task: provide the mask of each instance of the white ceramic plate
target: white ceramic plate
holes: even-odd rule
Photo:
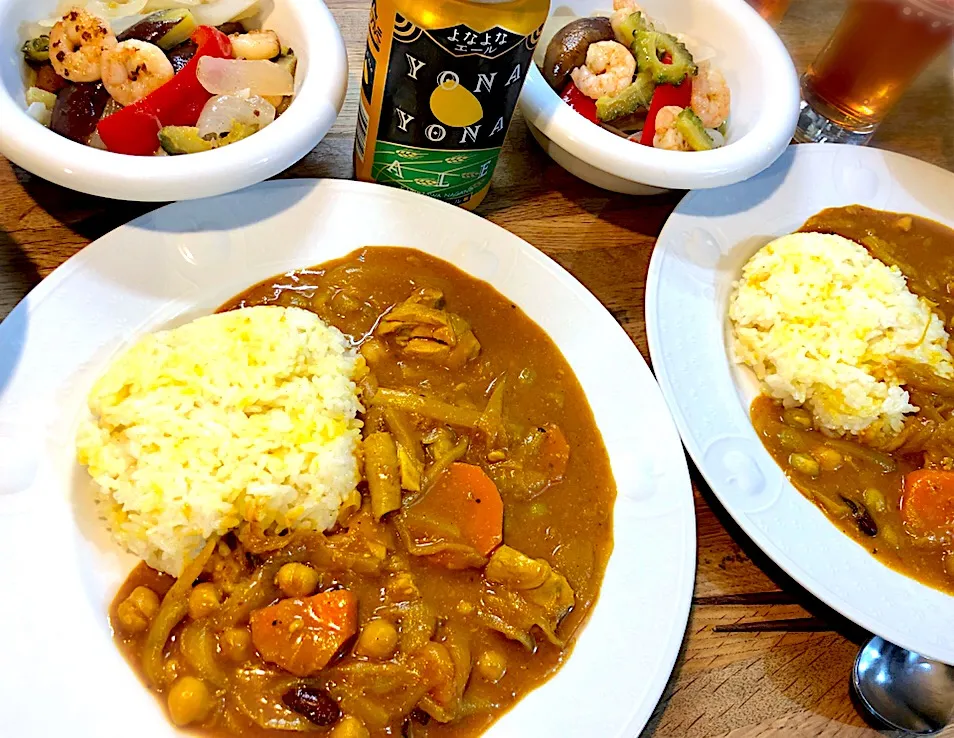
[[[0,324],[0,627],[6,635],[0,672],[0,709],[4,735],[90,738],[174,736],[160,704],[144,689],[112,643],[105,615],[108,603],[135,562],[111,542],[90,510],[84,471],[74,463],[73,436],[89,385],[119,350],[140,335],[209,312],[232,295],[270,275],[336,258],[364,245],[412,245],[447,260],[494,285],[547,331],[563,351],[585,390],[608,449],[619,492],[615,508],[615,546],[598,603],[565,668],[496,724],[487,736],[632,738],[645,725],[670,675],[686,626],[695,565],[695,523],[685,456],[661,395],[636,347],[598,301],[557,264],[519,238],[463,210],[403,191],[352,182],[301,180],[269,183],[215,199],[170,205],[138,219],[91,244],[45,280]]]
[[[746,260],[768,241],[797,229],[810,216],[827,207],[855,204],[922,215],[954,227],[954,174],[907,157],[873,149],[825,144],[792,146],[772,167],[749,181],[721,189],[690,193],[678,206],[661,233],[650,265],[646,301],[646,321],[654,370],[686,446],[716,495],[746,533],[794,579],[848,618],[891,642],[954,665],[954,598],[889,569],[843,533],[791,485],[759,441],[749,421],[748,408],[759,387],[753,373],[732,365],[728,353],[730,330],[726,317],[729,293]]]

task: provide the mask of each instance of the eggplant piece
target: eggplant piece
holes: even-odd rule
[[[95,129],[111,97],[100,82],[94,83],[77,83],[64,88],[58,93],[56,102],[53,108],[50,126],[51,130],[74,141],[85,144]]]
[[[875,537],[878,533],[878,527],[864,503],[857,502],[843,495],[840,497],[849,507],[853,518],[861,533],[870,537]]]
[[[609,17],[589,17],[575,20],[563,27],[551,40],[547,48],[542,71],[545,79],[552,88],[558,92],[562,91],[572,70],[584,64],[590,44],[601,41],[615,40],[615,36]]]
[[[172,8],[155,12],[133,25],[117,36],[117,41],[136,40],[154,44],[167,51],[179,45],[190,38],[197,26],[195,19],[189,10],[178,8]]]
[[[199,137],[198,128],[193,126],[167,126],[162,128],[158,134],[161,147],[168,155],[179,155],[197,153],[223,147],[248,137],[259,130],[256,126],[234,121],[229,132],[221,134],[216,138],[214,133],[205,138]]]
[[[246,31],[244,27],[240,22],[235,21],[231,21],[217,27],[217,30],[228,36],[239,34],[244,34]]]
[[[197,45],[190,40],[184,42],[167,52],[167,57],[171,63],[176,74],[182,70],[194,56],[197,50]]]
[[[36,73],[34,84],[38,88],[55,94],[70,84],[67,80],[56,73],[51,64],[47,63],[36,67],[35,71]]]

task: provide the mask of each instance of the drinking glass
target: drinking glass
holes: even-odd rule
[[[774,26],[778,24],[785,14],[790,4],[791,0],[746,0],[748,4],[755,8],[764,19]]]
[[[798,142],[819,142],[828,141],[853,144],[865,144],[891,108],[922,70],[954,41],[954,0],[849,0],[847,9],[836,29],[801,79],[803,103],[795,137]]]

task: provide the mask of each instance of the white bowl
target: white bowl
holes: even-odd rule
[[[578,177],[601,188],[628,194],[654,194],[663,188],[686,189],[712,188],[735,183],[757,174],[777,159],[789,144],[796,125],[799,102],[798,77],[789,54],[770,26],[742,0],[640,0],[640,5],[651,18],[662,23],[669,33],[683,33],[716,50],[712,64],[722,71],[731,90],[732,102],[726,147],[704,152],[672,152],[643,146],[612,134],[575,113],[548,85],[536,65],[532,65],[519,101],[532,133],[555,162]],[[551,10],[550,23],[564,26],[571,16],[609,15],[610,0],[567,0]],[[539,62],[545,52],[542,42],[535,58]]]
[[[26,170],[53,182],[85,193],[125,200],[160,201],[192,199],[216,195],[243,188],[281,172],[307,154],[329,131],[343,103],[348,79],[347,57],[340,31],[322,0],[262,0],[261,25],[275,30],[299,58],[296,76],[296,96],[290,107],[273,124],[243,141],[212,151],[172,157],[135,157],[107,152],[76,143],[47,129],[26,114],[25,91],[25,67],[20,49],[22,24],[29,24],[54,14],[59,0],[0,0],[0,153]]]

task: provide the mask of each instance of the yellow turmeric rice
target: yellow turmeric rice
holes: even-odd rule
[[[306,310],[267,305],[203,317],[180,327],[145,336],[115,360],[90,391],[88,402],[91,417],[82,422],[77,435],[77,456],[95,482],[100,510],[116,540],[155,568],[176,576],[212,534],[223,534],[247,520],[271,531],[289,528],[327,529],[336,522],[340,507],[358,504],[356,451],[360,439],[359,402],[354,377],[364,364],[341,333]]]

